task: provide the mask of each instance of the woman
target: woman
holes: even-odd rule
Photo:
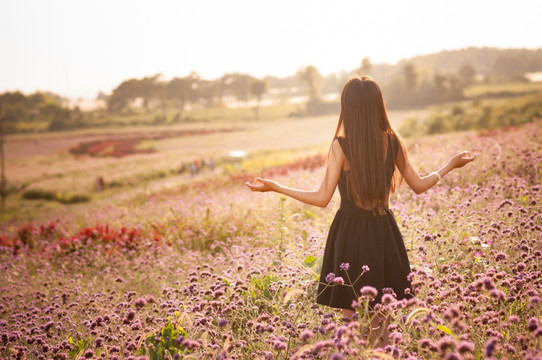
[[[400,138],[389,122],[382,93],[377,83],[368,76],[357,76],[350,79],[344,87],[341,96],[341,110],[335,135],[330,149],[324,178],[318,191],[306,191],[285,187],[271,180],[258,178],[252,183],[245,184],[250,190],[259,192],[272,191],[286,195],[308,204],[324,207],[328,204],[338,184],[341,197],[341,205],[335,216],[327,238],[317,298],[318,303],[342,309],[344,316],[352,316],[354,312],[351,304],[361,296],[360,289],[366,285],[378,291],[370,306],[380,302],[384,291],[393,292],[399,300],[411,295],[411,286],[407,277],[410,271],[410,266],[403,240],[393,215],[388,206],[389,198],[403,178],[415,193],[420,194],[429,189],[451,170],[462,167],[476,158],[466,151],[452,157],[446,165],[424,177],[420,176],[410,163],[406,150]],[[382,319],[375,318],[372,327],[378,327]],[[340,282],[332,281],[335,275],[343,278]],[[343,279],[349,279],[350,284],[340,285]]]

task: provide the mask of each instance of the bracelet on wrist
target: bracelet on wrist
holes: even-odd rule
[[[437,176],[438,180],[439,183],[442,179],[441,175],[437,172],[439,171],[435,171],[433,172],[429,175],[433,175]]]

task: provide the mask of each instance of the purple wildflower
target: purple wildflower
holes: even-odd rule
[[[457,348],[458,350],[461,354],[466,353],[473,353],[475,349],[475,345],[471,342],[466,341],[462,341],[458,344]]]
[[[532,317],[528,320],[527,325],[527,326],[530,331],[533,331],[538,327],[539,323],[537,318],[536,317]]]
[[[455,346],[455,340],[450,336],[444,336],[444,337],[440,339],[437,345],[440,353],[445,354],[448,349],[453,349]]]
[[[512,323],[518,323],[520,320],[519,316],[515,315],[511,315],[508,317],[508,321]]]
[[[287,348],[287,344],[284,342],[279,340],[275,340],[273,343],[273,348],[276,350],[285,350]]]
[[[365,286],[361,288],[360,292],[362,296],[364,296],[368,297],[372,299],[375,299],[378,293],[378,292],[375,287],[369,286]]]
[[[495,338],[491,338],[486,344],[485,351],[486,357],[491,357],[494,353],[496,351],[498,343],[498,339]]]
[[[300,339],[303,343],[304,342],[308,340],[314,335],[313,331],[309,330],[304,330],[300,335]]]
[[[395,301],[395,299],[393,295],[389,294],[384,294],[382,297],[382,303],[383,305],[387,305]]]
[[[325,278],[325,281],[328,283],[332,283],[335,278],[335,274],[333,273],[328,273]]]
[[[348,271],[349,267],[349,263],[341,263],[340,266],[340,270],[343,271]]]
[[[137,310],[141,309],[142,308],[146,305],[146,300],[143,296],[135,301],[135,306]]]

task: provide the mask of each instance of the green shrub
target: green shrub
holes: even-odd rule
[[[412,118],[405,119],[399,130],[402,135],[406,137],[413,137],[455,131],[476,130],[480,130],[522,125],[533,121],[542,118],[542,95],[516,99],[501,103],[481,106],[481,102],[473,103],[471,107],[461,107],[457,105],[450,108],[448,113],[445,114],[440,110],[434,113],[423,122]]]
[[[91,200],[90,196],[85,194],[76,194],[72,192],[66,193],[57,192],[40,189],[32,189],[23,193],[23,199],[30,200],[41,200],[56,201],[65,204],[71,204],[76,203],[87,202]]]
[[[56,197],[54,192],[41,189],[32,189],[23,193],[23,198],[29,200],[40,200],[38,199],[49,200],[54,201]]]

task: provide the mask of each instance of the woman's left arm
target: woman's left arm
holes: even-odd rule
[[[320,187],[317,191],[308,191],[300,190],[283,186],[272,180],[259,178],[256,178],[253,183],[248,182],[244,184],[251,190],[260,192],[273,191],[286,195],[304,203],[321,207],[326,207],[334,194],[345,160],[345,156],[337,139],[335,139],[332,144],[328,163],[326,167],[326,171]]]

